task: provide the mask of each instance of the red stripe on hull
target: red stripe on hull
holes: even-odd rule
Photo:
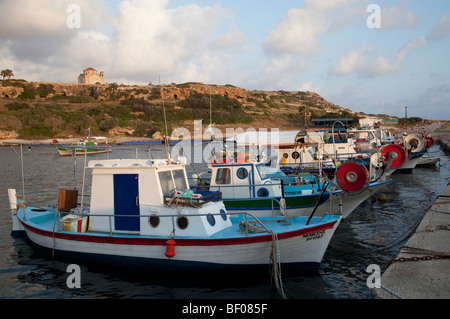
[[[67,240],[100,243],[104,243],[122,245],[158,245],[165,246],[166,244],[167,238],[138,238],[110,237],[96,236],[81,234],[80,235],[64,233],[52,232],[39,229],[26,224],[20,220],[20,221],[25,228],[37,234],[48,237]],[[177,246],[212,246],[235,245],[249,244],[272,241],[272,236],[269,234],[265,235],[237,238],[213,239],[191,239],[175,238]],[[279,240],[291,238],[305,235],[328,229],[332,229],[336,223],[336,221],[304,229],[283,233],[277,234]]]

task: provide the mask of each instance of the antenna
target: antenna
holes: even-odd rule
[[[165,127],[166,134],[165,135],[164,142],[166,151],[166,155],[169,163],[170,165],[171,161],[169,156],[168,147],[168,133],[167,122],[165,106],[164,102],[164,98],[163,89],[161,85],[160,76],[159,77],[159,84],[161,92],[162,101],[164,117]]]

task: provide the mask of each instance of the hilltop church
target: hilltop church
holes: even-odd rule
[[[78,76],[78,84],[104,84],[104,72],[102,71],[99,73],[94,69],[90,67],[86,69]]]

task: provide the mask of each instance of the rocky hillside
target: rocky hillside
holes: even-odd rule
[[[88,134],[110,136],[151,137],[158,132],[165,132],[164,117],[164,109],[170,134],[173,129],[182,126],[193,132],[193,120],[202,120],[205,127],[210,121],[210,109],[214,125],[222,129],[226,127],[297,129],[304,126],[305,114],[308,122],[311,117],[359,117],[349,109],[344,109],[327,101],[314,92],[258,91],[250,91],[230,85],[221,86],[192,83],[161,85],[139,85],[129,86],[113,84],[99,85],[83,85],[62,83],[32,82],[21,80],[0,81],[0,138],[60,138],[81,137]]]

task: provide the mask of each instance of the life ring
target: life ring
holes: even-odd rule
[[[395,144],[389,144],[385,146],[382,148],[383,159],[386,163],[392,160],[391,167],[396,168],[401,166],[406,161],[407,155],[405,149],[399,145]]]
[[[336,180],[338,185],[343,191],[348,192],[356,192],[360,191],[365,188],[368,184],[369,180],[369,174],[366,168],[362,165],[352,162],[347,162],[339,167],[336,172]]]
[[[418,134],[409,134],[405,139],[405,144],[409,150],[413,153],[419,153],[424,151],[426,147],[426,145],[424,141],[424,138]]]

